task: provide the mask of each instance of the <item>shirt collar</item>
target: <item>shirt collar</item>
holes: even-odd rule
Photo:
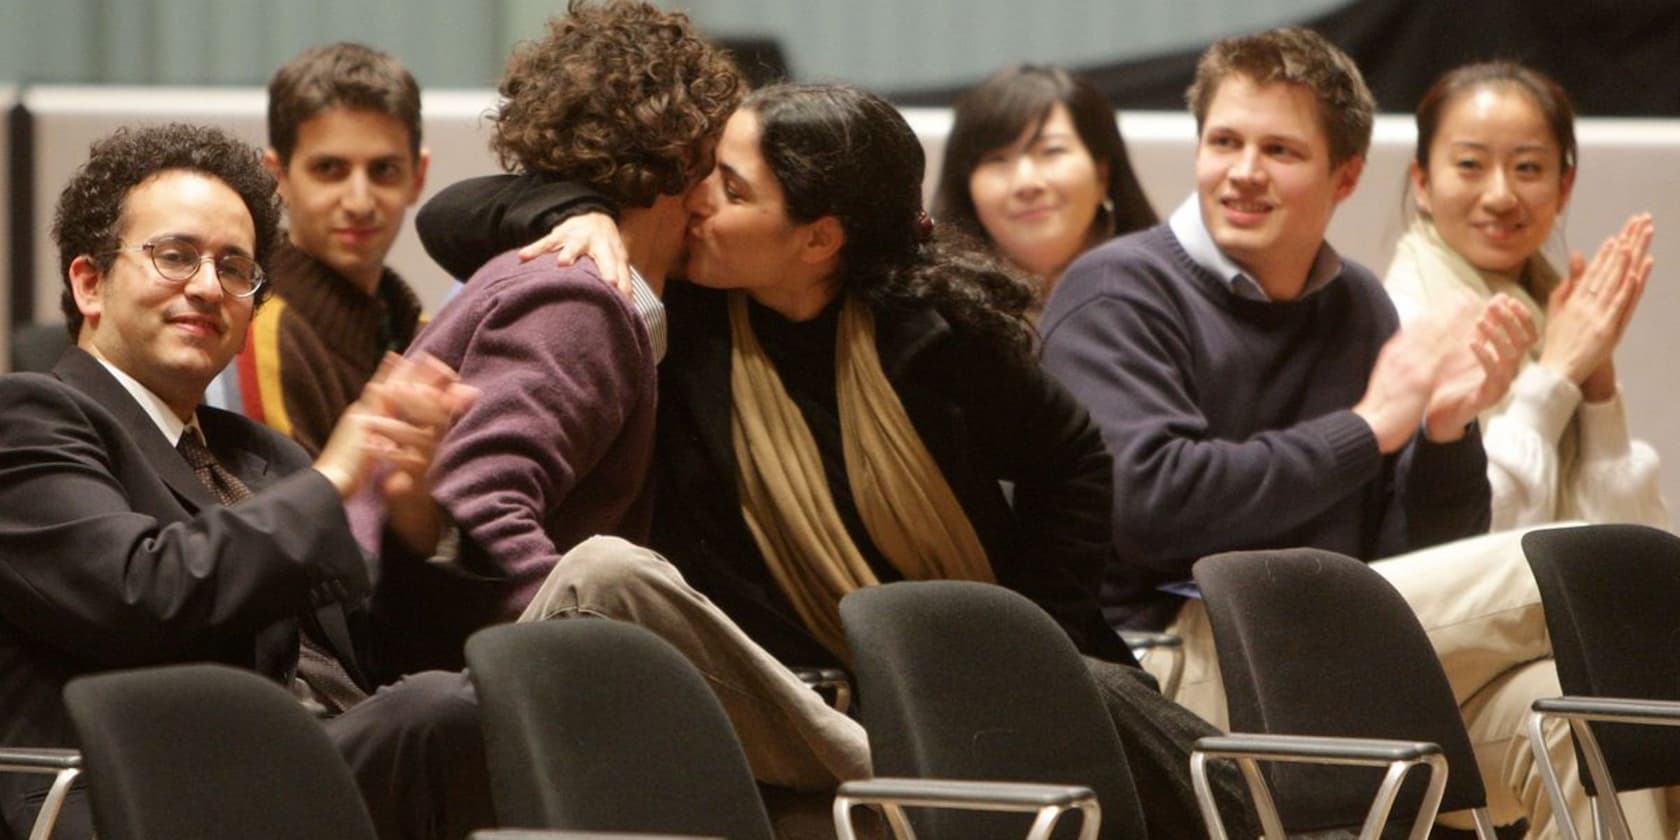
[[[95,359],[109,372],[140,406],[172,446],[176,446],[185,429],[189,425],[179,418],[162,398],[151,391],[138,381],[99,355],[93,354]]]
[[[1207,228],[1200,207],[1199,195],[1193,193],[1168,217],[1169,228],[1194,263],[1222,279],[1234,296],[1268,303],[1271,299],[1258,282],[1219,249]],[[1327,240],[1320,247],[1311,266],[1302,297],[1315,293],[1326,286],[1343,272],[1343,261]]]
[[[650,340],[656,364],[663,359],[667,346],[667,322],[665,309],[661,300],[635,268],[630,267],[632,306],[645,328]]]

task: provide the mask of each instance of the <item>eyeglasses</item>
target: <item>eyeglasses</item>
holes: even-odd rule
[[[183,284],[195,277],[205,261],[213,262],[217,279],[225,293],[236,297],[247,298],[255,295],[266,280],[262,270],[252,257],[234,253],[224,254],[219,257],[205,254],[191,241],[176,237],[163,237],[143,244],[118,248],[116,252],[148,252],[155,269],[163,279],[175,284]]]

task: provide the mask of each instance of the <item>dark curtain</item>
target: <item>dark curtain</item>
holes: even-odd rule
[[[1436,75],[1457,65],[1494,58],[1518,60],[1549,73],[1566,88],[1582,116],[1680,116],[1680,1],[1663,0],[1358,0],[1303,24],[1324,34],[1357,61],[1383,112],[1410,112]],[[1192,77],[1201,47],[1137,60],[1080,69],[1121,109],[1176,110],[1184,107],[1183,94]],[[903,105],[949,105],[961,87],[902,92],[893,99]]]

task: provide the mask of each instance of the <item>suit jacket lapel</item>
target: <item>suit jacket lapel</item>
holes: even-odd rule
[[[92,356],[79,348],[71,347],[54,368],[53,374],[62,381],[86,393],[108,409],[122,424],[156,473],[170,488],[188,510],[193,512],[219,503],[213,493],[201,483],[189,464],[168,441],[152,419],[120,383]]]
[[[207,446],[222,465],[232,472],[254,492],[280,477],[274,474],[269,457],[255,448],[257,442],[246,428],[228,423],[229,416],[225,413],[201,408],[198,414],[198,421],[205,434]]]

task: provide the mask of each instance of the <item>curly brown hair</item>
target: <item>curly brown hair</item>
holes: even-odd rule
[[[571,0],[566,17],[549,20],[546,38],[522,44],[511,56],[499,89],[503,103],[493,118],[496,130],[490,146],[507,170],[548,174],[589,185],[621,206],[650,206],[659,194],[678,194],[711,168],[710,147],[745,92],[746,82],[728,55],[696,35],[685,14],[664,12],[645,2],[617,0],[600,4]]]
[[[260,150],[216,128],[178,123],[142,128],[120,128],[91,146],[89,159],[74,173],[60,195],[51,230],[60,254],[60,275],[65,283],[60,302],[72,340],[78,335],[83,319],[70,288],[69,266],[78,256],[89,255],[101,272],[109,271],[119,246],[127,196],[134,188],[160,172],[175,170],[198,172],[222,181],[238,195],[253,219],[255,259],[266,273],[271,255],[279,242],[281,210],[274,177],[262,166]],[[270,286],[263,284],[254,303],[259,304],[269,294]]]

